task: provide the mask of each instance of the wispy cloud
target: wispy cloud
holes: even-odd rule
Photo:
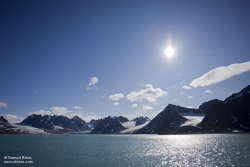
[[[182,82],[179,83],[182,85],[184,85],[186,83],[182,81]]]
[[[5,108],[9,105],[7,103],[1,102],[0,103],[0,108]]]
[[[155,109],[150,106],[146,105],[147,106],[143,106],[142,109],[143,110],[151,110]]]
[[[191,96],[188,96],[189,97],[186,97],[190,99],[195,97]]]
[[[171,86],[170,89],[176,88],[178,86],[175,84]]]
[[[113,103],[115,106],[119,105],[119,102],[115,102]]]
[[[2,114],[4,115],[0,115],[2,116],[9,121],[15,123],[19,123],[23,121],[25,119],[23,117],[19,117],[15,115],[9,114]]]
[[[112,100],[117,101],[124,97],[125,96],[121,93],[117,93],[119,94],[114,94],[109,96],[109,100]]]
[[[184,85],[186,86],[182,86],[183,89],[190,90],[193,88],[189,86]]]
[[[250,61],[247,62],[238,64],[232,64],[228,66],[222,66],[214,69],[210,71],[198,78],[193,80],[190,84],[190,86],[195,87],[195,88],[200,86],[203,87],[221,82],[230,78],[234,76],[239,75],[250,70]]]
[[[90,89],[96,88],[97,91],[98,89],[98,87],[97,86],[93,86],[98,83],[98,78],[97,77],[93,77],[91,78],[90,79],[90,80],[87,86],[87,90],[92,90]]]
[[[143,101],[143,99],[145,99],[149,102],[156,102],[157,100],[157,98],[161,97],[167,94],[168,93],[164,91],[159,88],[153,88],[153,85],[151,84],[147,84],[145,85],[146,89],[142,90],[135,92],[137,91],[132,92],[127,95],[127,99],[133,102],[134,101]]]
[[[204,93],[214,93],[210,90],[208,89],[204,91],[206,92]]]
[[[76,109],[82,109],[82,108],[78,106],[74,106],[71,108]]]
[[[133,104],[132,107],[136,108],[137,106],[138,108],[138,104]]]

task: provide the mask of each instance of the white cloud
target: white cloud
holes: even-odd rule
[[[184,95],[184,92],[182,92],[181,91],[180,96]]]
[[[23,121],[25,119],[23,117],[19,117],[15,115],[9,114],[3,114],[2,116],[9,121],[15,123],[19,123]]]
[[[98,91],[98,87],[94,86],[94,85],[98,83],[98,78],[96,77],[92,77],[92,79],[91,77],[87,87],[87,90],[92,90],[90,89],[96,88]]]
[[[124,95],[120,93],[118,94],[110,95],[109,98],[111,100],[117,101],[124,97]]]
[[[40,110],[39,110],[32,112],[28,113],[28,115],[34,115],[32,114],[39,115],[43,115],[48,112],[50,111]]]
[[[168,93],[164,91],[159,88],[153,88],[153,85],[151,84],[147,84],[145,85],[146,89],[138,91],[139,92],[132,92],[127,95],[127,99],[133,102],[134,101],[143,101],[141,100],[145,99],[149,102],[153,102],[157,101],[157,98],[161,97],[167,94]]]
[[[132,107],[136,107],[134,108],[138,107],[138,104],[133,104]]]
[[[71,108],[78,109],[82,109],[82,108],[78,106],[74,106]]]
[[[89,122],[93,119],[97,120],[98,119],[102,118],[97,116],[97,115],[89,115],[87,116],[83,116],[81,117],[84,121]]]
[[[0,108],[6,108],[8,105],[6,103],[2,102],[0,102]]]
[[[195,97],[191,96],[188,96],[189,97],[186,97],[190,99]]]
[[[118,104],[119,106],[119,102],[114,102],[113,104],[117,106]]]
[[[210,90],[208,89],[204,91],[206,92],[204,93],[214,93]]]
[[[106,97],[102,96],[102,100],[103,99]]]
[[[32,112],[29,113],[29,115],[35,114],[38,115],[61,115],[65,116],[69,118],[74,118],[72,117],[77,116],[79,117],[85,121],[88,122],[92,119],[99,119],[102,117],[97,117],[99,116],[93,114],[92,112],[91,115],[83,115],[79,113],[73,113],[72,111],[68,111],[67,108],[63,107],[52,107],[51,109],[52,111],[39,110]],[[21,117],[20,117],[20,118],[24,119]]]
[[[182,86],[183,89],[190,90],[193,88],[189,86]]]
[[[173,99],[172,102],[176,102],[177,100],[178,99]]]
[[[147,99],[149,103],[156,102],[158,100],[154,97],[146,97],[146,101]]]
[[[232,64],[228,66],[222,66],[214,69],[208,72],[202,76],[198,78],[193,80],[190,84],[190,86],[195,87],[195,88],[200,86],[203,87],[221,82],[230,78],[234,76],[239,75],[250,70],[250,61],[247,62],[238,64]]]
[[[195,107],[189,106],[187,108],[193,109]]]
[[[68,111],[67,108],[63,107],[53,107],[52,106],[51,111],[39,110],[32,112],[31,111],[28,115],[36,114],[37,115],[65,115],[73,111]]]
[[[142,110],[152,110],[155,109],[150,106],[143,106]]]

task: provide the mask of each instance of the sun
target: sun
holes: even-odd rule
[[[168,46],[165,51],[166,56],[170,58],[174,55],[175,51],[173,47],[169,46]]]

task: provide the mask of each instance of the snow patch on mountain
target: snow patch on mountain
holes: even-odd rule
[[[130,122],[123,123],[122,125],[127,128],[129,128],[120,132],[122,134],[128,133],[132,133],[134,131],[138,130],[147,125],[150,121],[148,121],[141,125],[135,126],[135,122],[134,121],[130,121]]]
[[[46,134],[48,133],[44,132],[44,130],[30,126],[28,126],[20,124],[10,123],[13,127],[14,126],[23,131],[29,131],[30,133],[39,134]]]
[[[180,127],[185,126],[195,126],[195,127],[201,122],[204,117],[205,116],[183,116],[189,120],[179,126],[182,126]]]

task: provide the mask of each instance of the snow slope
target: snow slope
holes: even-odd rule
[[[30,126],[23,125],[19,124],[11,123],[11,125],[16,127],[24,131],[29,131],[30,133],[39,134],[47,134],[47,133],[43,131],[45,130],[40,129]]]
[[[197,124],[199,124],[202,120],[204,117],[205,116],[183,116],[189,120],[187,121],[180,126],[197,126]]]
[[[128,122],[122,123],[123,126],[127,128],[129,128],[120,132],[121,133],[123,134],[128,133],[132,133],[132,132],[141,128],[148,124],[150,121],[148,121],[145,123],[141,125],[137,126],[135,126],[135,122],[134,121],[130,121]]]

